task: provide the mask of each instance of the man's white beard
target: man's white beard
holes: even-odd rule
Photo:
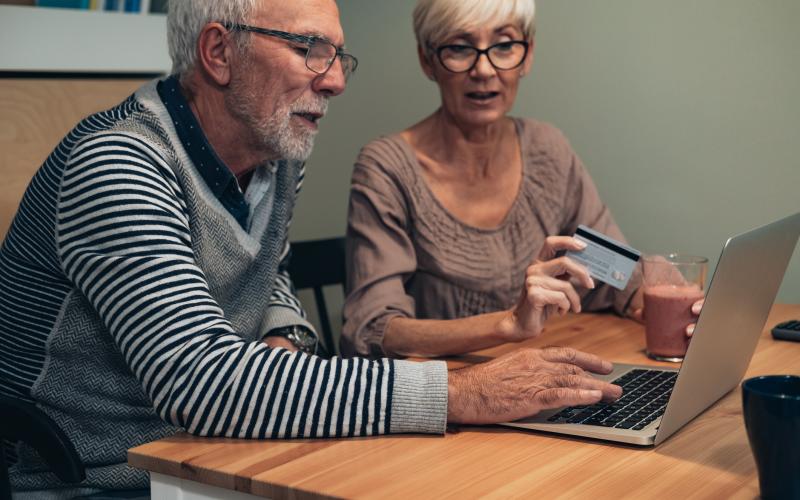
[[[313,112],[323,114],[327,111],[327,101],[323,96],[308,102],[301,100],[290,105],[282,102],[274,114],[254,124],[254,129],[265,146],[279,157],[284,159],[304,161],[308,159],[312,152],[317,131],[303,125],[298,126],[291,123],[293,112]]]
[[[282,159],[305,161],[310,157],[313,147],[316,131],[304,126],[293,127],[291,122],[292,112],[311,112],[323,114],[327,111],[327,98],[315,95],[312,99],[300,100],[294,103],[281,102],[273,114],[265,117],[256,116],[256,111],[261,98],[241,83],[232,88],[227,98],[229,109],[236,116],[244,121],[247,126],[251,129],[269,156]]]

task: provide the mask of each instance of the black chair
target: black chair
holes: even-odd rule
[[[2,463],[2,471],[0,471],[0,498],[11,500],[11,490],[5,453],[2,438],[12,442],[21,441],[32,447],[63,483],[79,483],[85,479],[85,469],[73,445],[65,434],[51,418],[33,404],[12,397],[0,396],[0,459]]]
[[[323,287],[329,285],[340,285],[344,289],[345,277],[345,237],[334,238],[296,242],[291,243],[291,255],[289,267],[289,273],[297,290],[312,288],[313,290],[323,336],[323,340],[330,354],[335,355],[339,347],[335,344],[323,292]]]

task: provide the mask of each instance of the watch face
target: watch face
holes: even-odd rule
[[[291,341],[300,349],[309,353],[314,353],[317,341],[315,337],[309,333],[299,328],[296,328],[286,337]]]

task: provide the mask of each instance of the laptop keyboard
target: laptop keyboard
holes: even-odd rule
[[[611,382],[623,388],[623,396],[613,403],[599,403],[589,406],[579,406],[567,408],[548,418],[548,422],[567,423],[575,423],[615,428],[640,430],[661,416],[664,412],[677,376],[677,372],[657,370],[634,369]]]

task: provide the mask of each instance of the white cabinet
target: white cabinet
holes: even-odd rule
[[[0,6],[0,72],[15,72],[49,71],[71,73],[168,73],[171,66],[166,40],[166,15],[143,15],[67,9]]]

